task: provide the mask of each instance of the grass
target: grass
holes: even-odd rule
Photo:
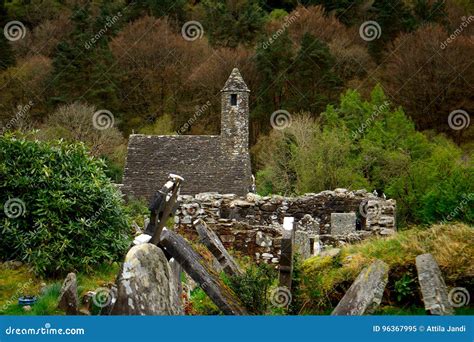
[[[0,315],[64,315],[63,311],[58,309],[57,305],[63,280],[61,279],[44,279],[36,277],[27,266],[22,266],[15,270],[5,268],[0,266]],[[79,300],[88,291],[93,291],[98,288],[106,286],[109,283],[114,282],[120,267],[119,263],[105,264],[96,267],[92,273],[77,273]],[[38,301],[32,306],[32,310],[28,312],[18,305],[18,298],[24,295],[37,295]],[[40,293],[41,287],[41,283],[47,284],[42,293]]]
[[[299,299],[302,304],[299,312],[307,314],[323,314],[328,313],[335,307],[362,269],[376,259],[384,260],[390,267],[389,278],[382,306],[387,306],[385,314],[390,314],[391,306],[396,313],[400,311],[419,312],[423,306],[421,299],[415,264],[415,259],[418,254],[431,253],[438,263],[448,287],[458,287],[472,288],[474,276],[474,265],[472,261],[474,253],[474,228],[463,224],[452,224],[450,225],[437,225],[428,229],[415,228],[403,231],[391,237],[385,238],[373,238],[362,243],[342,248],[340,256],[334,258],[317,256],[306,260],[302,266],[301,286]],[[403,278],[412,280],[403,293],[398,293],[400,287],[394,285]],[[410,305],[409,309],[399,309]]]

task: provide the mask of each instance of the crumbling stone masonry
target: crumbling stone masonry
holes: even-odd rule
[[[350,191],[343,188],[314,194],[308,194],[298,197],[285,197],[279,196],[263,197],[250,193],[245,197],[240,197],[234,194],[203,193],[192,196],[188,195],[180,195],[180,205],[175,216],[175,230],[192,239],[197,239],[197,234],[192,223],[200,217],[208,226],[216,232],[226,248],[238,251],[245,255],[253,256],[256,260],[277,264],[279,260],[281,241],[283,230],[282,225],[284,217],[295,217],[298,230],[306,231],[311,241],[312,253],[316,254],[320,247],[338,246],[348,243],[356,242],[373,235],[390,235],[396,232],[395,216],[396,212],[396,202],[378,197],[364,190]],[[334,213],[354,213],[334,220]],[[338,224],[343,222],[343,226],[331,227]],[[332,228],[339,233],[332,235]]]

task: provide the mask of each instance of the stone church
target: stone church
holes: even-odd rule
[[[170,135],[162,136],[134,134],[129,137],[128,152],[124,174],[122,192],[129,197],[151,199],[153,195],[166,181],[170,173],[182,176],[185,180],[180,193],[193,195],[198,193],[207,192],[232,193],[239,195],[244,195],[248,193],[252,185],[252,178],[249,149],[249,90],[238,69],[234,68],[232,72],[221,91],[221,135]]]

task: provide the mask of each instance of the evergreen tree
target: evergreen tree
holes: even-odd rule
[[[111,111],[117,107],[117,99],[115,85],[115,76],[113,70],[109,70],[113,65],[114,61],[113,56],[108,46],[108,38],[111,33],[111,28],[105,29],[105,18],[109,15],[106,2],[105,7],[101,8],[100,15],[95,19],[91,17],[88,6],[75,9],[71,18],[74,23],[74,29],[70,36],[58,44],[56,56],[53,61],[53,68],[51,86],[53,93],[51,100],[55,103],[68,103],[80,100],[84,100],[94,105],[98,108],[105,108]]]
[[[417,26],[421,26],[423,23],[430,22],[437,22],[441,24],[448,24],[447,20],[446,5],[444,0],[428,1],[430,0],[416,0],[414,4],[414,8],[413,10],[417,20]]]
[[[362,0],[301,0],[301,3],[306,6],[315,5],[323,5],[324,9],[328,13],[334,14],[341,22],[347,25],[353,24],[356,20],[359,14],[360,10],[360,6],[366,3]]]
[[[8,17],[7,12],[5,6],[5,0],[0,0],[0,30],[1,28],[0,37],[0,70],[3,70],[14,64],[15,62],[14,56],[10,45],[8,41],[3,33],[3,29],[8,22]]]
[[[285,108],[286,103],[290,68],[293,61],[293,44],[287,32],[274,39],[268,38],[257,46],[256,55],[256,62],[261,78],[260,89],[258,93],[260,104],[264,112],[268,112],[268,106],[272,104],[273,110]]]
[[[209,40],[211,44],[217,46],[234,47],[241,43],[249,43],[253,41],[262,28],[264,23],[265,13],[262,8],[260,0],[246,0],[232,4],[217,0],[204,0],[203,4],[205,12],[204,29],[209,36]]]
[[[373,5],[371,11],[374,17],[373,19],[380,25],[381,29],[380,38],[370,42],[369,46],[369,50],[376,59],[380,59],[383,51],[387,43],[391,41],[401,32],[411,32],[416,26],[416,21],[414,16],[410,10],[404,2],[399,0],[394,1],[392,0],[376,0]]]
[[[159,17],[167,17],[171,19],[176,21],[181,24],[185,21],[186,15],[186,10],[187,0],[126,0],[127,16],[129,20],[137,19],[145,13],[152,16]]]
[[[314,114],[318,114],[325,108],[327,104],[336,99],[343,82],[333,71],[335,61],[329,50],[327,44],[321,41],[309,33],[305,33],[302,40],[300,49],[294,61],[291,82],[293,86],[291,89],[295,90],[292,98],[295,103],[292,107],[297,110],[301,110],[308,111]]]

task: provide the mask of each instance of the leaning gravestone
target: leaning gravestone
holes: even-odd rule
[[[59,308],[65,311],[67,315],[78,315],[78,302],[79,302],[77,290],[77,281],[75,273],[69,273],[66,278],[61,289],[59,300],[58,307]]]
[[[385,287],[388,281],[388,265],[381,260],[377,260],[361,272],[333,311],[331,315],[346,315],[355,316],[369,313],[379,305],[380,305]]]
[[[297,230],[295,233],[295,247],[296,251],[300,256],[303,261],[311,256],[311,243],[310,238],[308,232],[304,231]]]
[[[347,235],[356,231],[356,215],[353,211],[349,213],[331,213],[331,235]]]
[[[416,266],[425,308],[428,311],[433,315],[453,315],[454,313],[452,306],[449,301],[446,286],[440,270],[437,263],[431,254],[423,254],[416,257]]]
[[[217,235],[206,224],[202,219],[198,219],[193,223],[199,235],[201,241],[209,250],[214,255],[225,272],[229,275],[233,276],[242,274],[241,270],[235,261],[232,257],[227,251]]]
[[[152,244],[146,243],[132,247],[127,254],[122,268],[117,280],[117,298],[110,315],[178,315],[183,314],[182,309],[176,302],[177,287],[175,283],[175,278],[164,252],[158,247]]]
[[[231,290],[222,283],[217,272],[211,270],[202,256],[196,252],[186,240],[176,233],[165,228],[162,232],[160,244],[165,250],[170,255],[182,266],[186,273],[196,281],[204,291],[225,315],[246,315],[247,313],[239,300]]]

